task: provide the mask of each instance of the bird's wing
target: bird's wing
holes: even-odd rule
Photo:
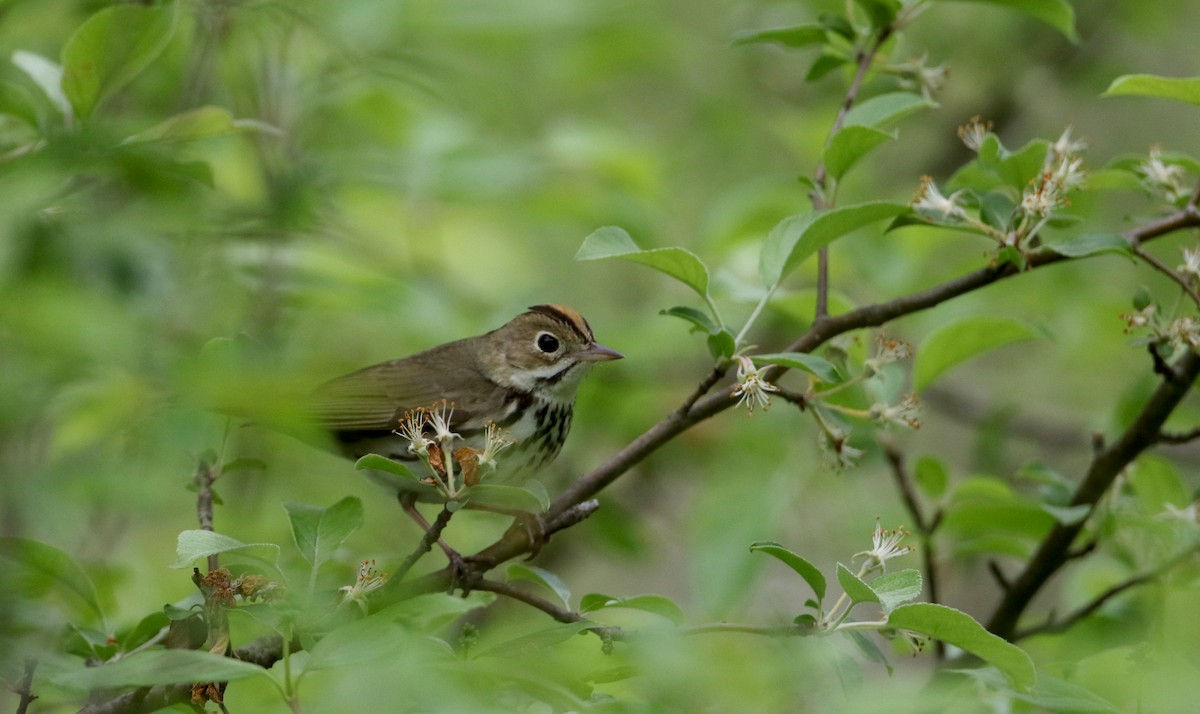
[[[499,388],[472,365],[448,369],[444,363],[437,369],[428,368],[424,360],[409,358],[375,365],[332,380],[318,387],[313,394],[313,411],[318,421],[331,431],[356,431],[393,430],[405,413],[424,407],[440,407],[443,401],[453,408],[452,427],[471,421],[476,414],[485,411]]]

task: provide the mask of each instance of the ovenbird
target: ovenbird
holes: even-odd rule
[[[562,305],[535,305],[503,326],[485,334],[447,343],[411,356],[371,366],[327,382],[315,390],[313,404],[318,420],[334,435],[343,454],[356,459],[372,452],[407,464],[417,461],[411,415],[436,410],[445,421],[440,427],[449,430],[467,447],[483,453],[487,437],[501,431],[513,444],[495,454],[495,480],[511,481],[526,477],[550,463],[560,451],[570,428],[578,385],[594,363],[622,358],[621,354],[596,342],[589,324],[579,313]],[[416,431],[430,430],[435,420],[416,420]],[[404,434],[406,420],[411,430]]]

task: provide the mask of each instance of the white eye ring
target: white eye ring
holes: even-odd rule
[[[540,351],[546,354],[553,354],[559,351],[561,347],[561,342],[556,336],[548,332],[544,331],[538,333],[534,341],[535,347]]]

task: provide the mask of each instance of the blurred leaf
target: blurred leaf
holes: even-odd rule
[[[0,81],[0,113],[14,117],[34,128],[39,128],[40,123],[38,110],[28,90],[24,87],[8,81]]]
[[[817,377],[820,381],[828,383],[835,383],[842,381],[835,365],[820,357],[807,353],[771,353],[773,354],[753,355],[752,360],[757,364],[771,364],[778,365],[792,369],[798,369],[809,373]]]
[[[760,275],[767,288],[774,288],[800,264],[823,247],[846,234],[875,222],[909,212],[909,205],[882,202],[871,202],[818,212],[791,216],[782,220],[767,236],[760,255]]]
[[[923,585],[922,575],[916,569],[905,569],[889,573],[883,574],[871,581],[870,586],[886,614],[897,607],[920,596]]]
[[[576,623],[560,623],[549,628],[514,638],[485,649],[476,655],[474,659],[489,657],[510,657],[532,651],[540,651],[565,641],[586,630],[596,627],[595,623],[584,620]]]
[[[160,610],[143,617],[133,628],[123,634],[120,639],[121,650],[128,652],[146,643],[155,637],[165,628],[170,626],[171,620],[165,612]]]
[[[881,603],[880,598],[869,585],[839,562],[837,568],[837,577],[840,584],[853,604],[868,602]]]
[[[693,289],[702,297],[708,297],[709,270],[696,255],[682,248],[674,247],[651,249],[641,249],[623,228],[608,226],[597,230],[586,238],[575,256],[575,261],[583,261],[618,258],[646,265],[677,279]]]
[[[534,514],[546,511],[549,506],[549,500],[544,490],[537,491],[519,486],[483,483],[467,488],[464,494],[463,501],[472,504],[480,504]]]
[[[491,605],[497,598],[496,594],[486,591],[474,591],[466,596],[442,592],[417,595],[388,606],[372,616],[396,622],[412,631],[426,634],[433,633],[449,625],[467,613]]]
[[[1029,325],[1013,318],[985,316],[961,319],[941,327],[929,334],[917,349],[913,367],[913,383],[915,391],[921,392],[948,371],[969,359],[1003,346],[1034,339],[1037,335]]]
[[[414,639],[405,628],[391,620],[385,610],[373,615],[333,629],[310,648],[308,657],[304,662],[304,673],[308,672],[366,665],[380,660],[393,659],[414,645]]]
[[[937,107],[936,103],[919,94],[908,92],[893,92],[869,98],[855,105],[846,115],[843,127],[863,126],[877,129],[885,125],[899,120],[923,109]]]
[[[939,0],[945,2],[964,2],[983,3],[996,5],[1027,14],[1055,28],[1074,44],[1079,40],[1075,26],[1075,15],[1073,7],[1067,0]]]
[[[624,597],[615,597],[592,593],[584,596],[581,600],[580,612],[590,612],[607,608],[624,608],[645,611],[662,617],[677,625],[681,625],[685,621],[685,616],[681,608],[673,601],[668,598],[659,595],[647,594]]]
[[[1132,247],[1124,237],[1115,233],[1098,233],[1077,235],[1064,240],[1048,244],[1047,249],[1064,256],[1075,258],[1106,253],[1122,255],[1132,258]]]
[[[900,0],[855,0],[855,4],[862,8],[869,19],[871,28],[876,30],[886,28],[895,20],[897,13],[902,6]]]
[[[1016,689],[1027,692],[1036,682],[1037,677],[1032,660],[1024,651],[990,632],[968,615],[960,611],[941,605],[926,603],[916,603],[898,607],[888,615],[888,626],[930,636],[974,655],[1003,672]]]
[[[805,82],[811,82],[816,81],[833,71],[850,63],[845,57],[837,54],[823,53],[814,60],[805,76]]]
[[[803,24],[793,26],[759,30],[748,30],[735,33],[730,40],[730,44],[735,46],[742,45],[764,43],[772,43],[794,48],[800,48],[823,44],[826,40],[826,29],[818,24]]]
[[[178,534],[176,560],[170,567],[175,568],[190,568],[196,560],[213,555],[225,553],[234,553],[266,562],[273,566],[277,561],[280,550],[279,546],[271,543],[260,543],[248,544],[231,537],[207,530],[186,530]]]
[[[716,333],[719,329],[708,314],[695,308],[683,306],[679,306],[661,310],[659,314],[673,316],[686,320],[694,325],[694,331],[701,331],[709,334]]]
[[[945,465],[940,459],[930,456],[922,456],[916,462],[914,469],[914,476],[917,485],[928,498],[937,500],[944,495],[948,486],[948,474]]]
[[[883,665],[886,669],[889,675],[893,674],[893,668],[878,647],[875,642],[863,632],[856,630],[841,630],[856,646],[863,655],[870,661]]]
[[[1126,95],[1151,97],[1171,100],[1200,106],[1200,77],[1174,78],[1145,74],[1134,74],[1117,77],[1101,96],[1106,97]]]
[[[49,59],[35,53],[19,50],[13,53],[12,62],[20,69],[25,72],[44,93],[54,106],[65,116],[71,116],[71,106],[63,90],[62,83],[63,71],[61,66]]]
[[[269,676],[268,671],[258,665],[202,651],[170,649],[144,651],[132,654],[113,663],[81,668],[56,675],[52,678],[58,685],[78,690],[148,686],[192,683],[202,681],[234,681],[256,676]]]
[[[839,181],[849,169],[870,151],[885,142],[895,139],[895,134],[867,126],[852,125],[845,127],[834,135],[824,153],[824,161],[829,175]]]
[[[43,576],[77,596],[103,621],[104,617],[93,582],[76,560],[65,552],[53,546],[36,540],[14,537],[0,537],[0,556],[8,560]]]
[[[1091,506],[1084,504],[1066,507],[1047,504],[1041,504],[1041,508],[1052,516],[1061,524],[1067,526],[1071,526],[1079,523],[1086,519],[1091,512]]]
[[[189,141],[250,130],[262,130],[278,134],[279,130],[256,120],[236,120],[227,109],[213,106],[205,106],[177,114],[143,131],[126,138],[123,143],[128,144],[167,141]]]
[[[1168,460],[1152,456],[1142,456],[1135,463],[1129,474],[1129,484],[1145,512],[1153,515],[1162,514],[1168,504],[1180,508],[1191,502],[1185,483],[1176,466]]]
[[[153,7],[125,4],[113,5],[98,11],[80,26],[67,42],[62,51],[62,87],[77,116],[86,120],[99,105],[149,66],[165,48],[174,31],[177,2]]]
[[[553,592],[564,609],[570,609],[570,591],[566,584],[555,574],[544,569],[522,563],[513,563],[508,566],[506,573],[508,582],[522,580],[535,583]]]
[[[817,568],[804,558],[779,544],[771,541],[758,541],[750,545],[750,552],[763,552],[776,558],[791,568],[807,582],[817,596],[818,603],[824,599],[827,586],[825,577]]]
[[[285,503],[295,542],[301,554],[315,569],[326,563],[343,541],[363,524],[363,509],[361,501],[354,497],[346,497],[327,508],[297,503]]]
[[[945,671],[966,676],[981,683],[991,690],[1009,693],[1017,700],[1034,706],[1037,711],[1060,712],[1075,714],[1117,714],[1122,711],[1107,700],[1077,684],[1038,673],[1036,686],[1029,692],[1021,692],[1010,689],[1008,682],[998,670],[991,668],[979,669],[950,669]]]

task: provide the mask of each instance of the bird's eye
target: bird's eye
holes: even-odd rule
[[[559,339],[552,334],[547,332],[541,332],[536,336],[535,343],[538,349],[545,353],[549,354],[558,351],[560,344]]]

